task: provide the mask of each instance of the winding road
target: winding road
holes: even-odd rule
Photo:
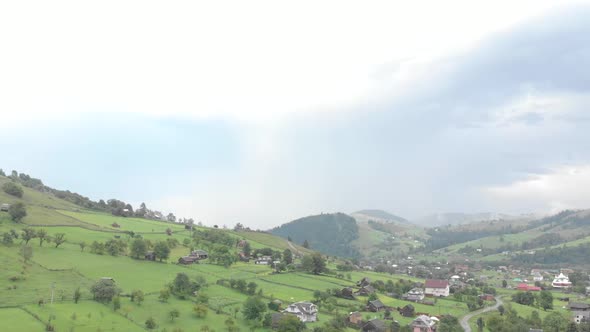
[[[488,312],[495,310],[497,310],[500,305],[503,305],[503,302],[500,297],[496,297],[496,304],[490,307],[487,307],[470,313],[461,318],[460,323],[460,324],[465,332],[472,332],[471,328],[469,325],[469,320],[475,316]]]

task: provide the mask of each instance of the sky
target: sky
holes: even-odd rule
[[[417,1],[300,1],[293,3],[272,1],[158,2],[154,1],[50,2],[2,2],[0,10],[0,168],[28,173],[53,187],[78,192],[94,199],[116,198],[203,222],[230,226],[240,222],[253,228],[267,229],[303,216],[328,212],[382,209],[410,219],[443,212],[553,213],[565,209],[590,208],[590,20],[590,3],[577,1],[448,1]]]

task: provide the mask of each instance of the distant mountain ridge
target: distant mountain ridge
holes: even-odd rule
[[[523,216],[516,216],[507,214],[499,213],[486,212],[484,213],[440,213],[426,216],[410,220],[415,224],[427,227],[434,227],[448,225],[460,225],[483,221],[504,220],[513,220],[523,218]]]
[[[359,216],[367,217],[366,219],[373,218],[379,220],[377,221],[395,222],[407,224],[411,224],[411,222],[404,218],[390,213],[386,211],[378,209],[363,209],[365,210],[360,210],[353,213],[352,212],[352,216]]]

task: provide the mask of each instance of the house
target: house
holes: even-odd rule
[[[449,282],[445,280],[431,279],[427,279],[424,286],[425,288],[424,293],[426,296],[441,297],[447,297],[450,293]]]
[[[410,327],[412,332],[435,332],[436,330],[436,321],[428,316],[424,315],[420,315],[410,323]]]
[[[180,264],[189,265],[187,264],[192,264],[198,261],[198,258],[197,258],[193,256],[184,256],[180,258],[179,257],[178,263]]]
[[[206,251],[202,250],[195,250],[190,253],[190,256],[194,257],[198,260],[206,259],[208,258],[208,254]]]
[[[590,304],[584,303],[575,302],[571,302],[568,304],[568,308],[571,312],[572,310],[573,320],[578,324],[582,322],[590,321]]]
[[[538,282],[542,282],[544,279],[544,277],[538,272],[533,275],[533,281]]]
[[[255,260],[255,264],[264,265],[270,265],[272,262],[272,257],[270,256],[261,256]]]
[[[413,317],[415,312],[415,308],[410,304],[407,305],[400,309],[398,309],[398,312],[404,317]]]
[[[359,325],[362,323],[362,315],[360,312],[356,311],[354,312],[349,313],[348,317],[348,321],[350,324]]]
[[[366,307],[368,311],[377,312],[383,310],[386,308],[384,304],[379,300],[377,299],[378,300],[369,301]]]
[[[356,292],[355,291],[355,295],[366,296],[371,295],[369,294],[375,293],[375,289],[370,285],[368,285],[361,288]]]
[[[354,299],[354,293],[353,289],[349,287],[346,287],[342,289],[340,293],[342,298],[350,299]]]
[[[146,251],[145,257],[144,255],[145,260],[155,261],[156,260],[156,256],[154,251],[148,251],[147,253]]]
[[[420,288],[413,288],[405,294],[404,293],[403,299],[410,301],[418,302],[423,300],[425,296],[424,291]]]
[[[568,309],[572,311],[590,311],[590,304],[584,303],[574,302],[570,302],[568,305]]]
[[[250,260],[250,258],[243,252],[241,252],[237,255],[239,256],[239,260],[243,262],[249,262]]]
[[[361,280],[356,283],[358,287],[362,287],[370,285],[371,281],[370,278],[367,277],[363,277]]]
[[[366,332],[386,332],[387,330],[385,322],[379,319],[371,319],[362,326],[361,331]]]
[[[578,324],[582,323],[583,322],[589,322],[590,320],[590,311],[573,311],[572,313],[573,317],[573,321]]]
[[[0,211],[8,212],[8,211],[10,207],[10,205],[8,204],[1,204],[0,207]]]
[[[297,302],[289,305],[283,312],[284,313],[294,314],[298,317],[300,321],[305,322],[315,322],[317,319],[317,314],[318,310],[316,305],[310,302]]]
[[[522,291],[539,291],[543,290],[539,287],[530,285],[524,283],[520,283],[516,288],[517,290]]]
[[[495,299],[494,295],[490,294],[481,294],[483,295],[479,295],[479,298],[484,301],[494,301]]]

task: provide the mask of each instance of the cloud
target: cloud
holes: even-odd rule
[[[122,4],[119,11],[91,7],[93,14],[66,18],[59,8],[42,8],[23,21],[0,16],[0,28],[22,29],[20,36],[10,35],[6,44],[17,51],[1,56],[0,109],[12,111],[0,123],[6,139],[0,141],[8,166],[42,177],[49,185],[71,189],[99,198],[117,197],[128,201],[145,200],[148,205],[212,223],[231,225],[238,221],[253,227],[266,228],[311,213],[383,208],[409,218],[437,212],[530,211],[583,204],[568,193],[562,201],[536,193],[520,201],[504,198],[533,193],[538,176],[548,188],[572,180],[562,175],[569,165],[590,165],[590,123],[587,107],[590,97],[589,6],[554,8],[545,2],[538,7],[508,2],[475,8],[481,4],[446,2],[425,12],[420,4],[405,8],[340,6],[277,8],[274,17],[249,4],[231,11],[218,7],[162,7],[142,3]],[[44,31],[27,25],[32,21],[48,27]],[[583,195],[585,189],[569,185],[568,189]]]
[[[525,179],[517,181],[508,185],[486,188],[485,193],[491,199],[507,207],[510,207],[512,211],[522,211],[523,207],[541,212],[550,212],[554,213],[567,209],[582,209],[590,207],[590,165],[571,165],[549,170],[545,173],[527,175]]]

